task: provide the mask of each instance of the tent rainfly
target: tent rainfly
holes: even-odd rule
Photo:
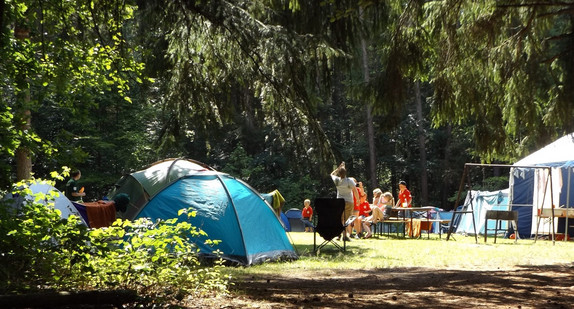
[[[198,247],[204,257],[214,257],[215,250],[222,252],[222,258],[243,265],[252,265],[270,260],[289,259],[296,259],[297,255],[288,239],[284,229],[271,207],[258,192],[242,181],[227,174],[218,172],[207,166],[195,161],[179,159],[170,159],[154,164],[147,169],[124,176],[119,182],[110,197],[120,193],[127,193],[130,197],[130,204],[123,218],[131,220],[146,217],[152,220],[176,218],[179,210],[191,208],[198,213],[195,217],[188,218],[184,214],[180,218],[205,231],[207,235],[191,239]],[[222,241],[217,245],[209,245],[204,242],[208,239]]]

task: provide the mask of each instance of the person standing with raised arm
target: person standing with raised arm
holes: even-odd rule
[[[356,183],[352,179],[347,177],[347,172],[345,166],[345,162],[342,162],[330,175],[337,189],[337,198],[343,198],[345,201],[345,210],[342,216],[342,223],[344,224],[353,212],[355,204],[354,196],[359,196],[358,192],[356,188]],[[350,235],[352,226],[349,225],[343,235],[345,241],[350,241],[348,235]]]

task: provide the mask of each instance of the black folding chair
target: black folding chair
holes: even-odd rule
[[[341,198],[316,198],[314,202],[317,221],[317,224],[314,229],[314,252],[317,253],[318,251],[329,243],[333,244],[337,248],[342,251],[346,251],[346,244],[345,237],[343,237],[343,247],[342,247],[332,239],[338,236],[344,231],[346,226],[342,221],[342,216],[345,209],[345,200]],[[317,246],[316,238],[317,232],[324,240],[321,244]]]

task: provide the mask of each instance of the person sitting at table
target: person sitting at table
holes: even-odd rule
[[[372,205],[379,207],[382,200],[382,195],[383,193],[381,189],[379,188],[377,188],[373,190],[373,198]]]
[[[392,209],[395,204],[394,202],[394,198],[392,194],[393,193],[386,191],[388,192],[383,193],[382,196],[379,208],[381,209],[383,213],[384,219],[388,219],[392,214]]]
[[[381,189],[375,189],[374,192],[378,190],[381,192],[378,197],[377,204],[370,205],[371,209],[371,215],[364,218],[363,223],[364,221],[363,228],[367,233],[364,238],[368,238],[372,236],[371,228],[370,228],[372,224],[376,224],[379,222],[381,222],[390,217],[390,213],[392,209],[393,204],[393,195],[389,192],[382,193]]]
[[[383,213],[381,207],[383,200],[382,195],[384,194],[380,188],[375,188],[373,191],[373,200],[371,205],[371,212],[369,216],[363,220],[363,229],[367,232],[365,238],[371,237],[371,231],[370,227],[372,223],[377,223],[383,220]]]

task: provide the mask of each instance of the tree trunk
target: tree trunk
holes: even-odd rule
[[[367,175],[369,182],[370,188],[369,192],[378,187],[378,184],[376,172],[376,152],[374,134],[373,120],[372,111],[372,105],[367,103],[365,108],[366,116],[367,141],[368,147],[368,170]],[[368,57],[366,40],[363,38],[361,38],[362,55],[363,75],[364,83],[367,84],[370,82],[369,69]]]
[[[4,29],[4,20],[5,4],[5,0],[0,0],[0,29]]]
[[[30,151],[28,147],[21,144],[16,150],[17,179],[18,181],[23,180],[30,179],[32,172],[32,167],[31,156]],[[20,126],[19,130],[24,131],[30,130],[31,126],[30,110],[26,110],[18,114],[22,115],[17,118]],[[29,95],[28,98],[29,101]]]
[[[444,147],[445,150],[442,165],[443,169],[443,173],[441,195],[441,208],[448,210],[453,209],[449,207],[445,207],[450,204],[448,204],[449,190],[449,186],[451,182],[451,172],[448,166],[450,163],[450,148],[452,131],[452,127],[449,125],[446,126],[446,141]],[[454,208],[455,208],[459,205],[455,205]]]
[[[421,170],[420,179],[421,197],[422,207],[428,203],[428,175],[427,170],[426,147],[426,141],[425,130],[423,124],[424,119],[422,113],[422,102],[420,90],[420,82],[416,81],[414,85],[415,87],[415,99],[417,114],[417,121],[418,137],[420,156]]]
[[[23,180],[30,179],[32,174],[31,150],[22,142],[16,150],[16,164],[17,170],[16,172],[17,180]],[[15,120],[14,120],[19,131],[24,132],[30,131],[31,127],[31,112],[29,109],[23,108],[23,110],[15,112]],[[29,38],[29,29],[16,26],[15,29],[15,37],[20,40],[25,40]],[[27,83],[26,88],[18,99],[22,101],[20,106],[29,106],[30,100],[30,91],[29,84]],[[28,80],[28,76],[21,76],[22,80]],[[27,137],[23,137],[24,140]]]

